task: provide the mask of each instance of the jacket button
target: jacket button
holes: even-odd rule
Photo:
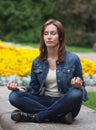
[[[69,69],[66,71],[70,72],[70,69]]]
[[[60,80],[57,81],[60,82]]]
[[[59,72],[59,70],[56,71]]]

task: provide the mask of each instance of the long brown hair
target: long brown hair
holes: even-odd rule
[[[46,27],[47,26],[51,24],[55,25],[57,28],[58,33],[59,37],[59,43],[60,43],[58,51],[58,60],[56,60],[60,62],[64,61],[64,57],[65,45],[65,33],[64,28],[61,22],[53,19],[50,19],[46,22],[45,22],[41,30],[40,46],[39,51],[40,49],[39,62],[43,62],[46,57],[47,59],[47,48],[44,41],[43,34],[44,36],[44,31]]]

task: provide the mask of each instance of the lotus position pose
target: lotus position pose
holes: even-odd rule
[[[82,74],[82,69],[79,57],[77,55],[70,52],[65,49],[65,33],[64,28],[61,22],[53,19],[49,19],[49,20],[45,22],[43,26],[41,31],[40,48],[40,55],[33,61],[31,71],[31,79],[29,85],[24,88],[20,88],[15,81],[10,81],[7,85],[8,89],[12,91],[11,92],[9,96],[9,101],[13,106],[17,108],[17,109],[12,112],[11,115],[12,120],[16,121],[17,122],[59,122],[71,124],[73,120],[78,114],[80,110],[82,102],[82,100],[86,101],[87,99],[87,95]]]

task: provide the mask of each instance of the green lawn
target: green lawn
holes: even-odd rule
[[[94,51],[92,50],[94,49],[90,48],[85,47],[87,48],[81,47],[79,47],[75,46],[77,47],[73,46],[66,46],[67,50],[68,50],[72,52],[78,52],[87,53],[85,52],[89,53]]]
[[[66,49],[72,52],[80,52],[84,53],[85,52],[90,52],[88,53],[93,52],[93,49],[91,48],[84,47],[86,48],[82,47],[72,46],[66,46]],[[30,46],[34,48],[39,48],[39,43],[25,43],[22,45]]]
[[[39,43],[23,43],[20,45],[29,46],[30,46],[34,48],[39,48]]]
[[[83,102],[83,106],[84,105],[90,108],[95,110],[96,112],[96,92],[88,92],[88,96],[89,100],[87,102]]]

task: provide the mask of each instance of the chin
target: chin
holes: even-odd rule
[[[46,46],[49,48],[54,48],[56,46],[49,45],[51,46]]]
[[[45,45],[48,47],[53,47],[55,45],[50,44]]]

